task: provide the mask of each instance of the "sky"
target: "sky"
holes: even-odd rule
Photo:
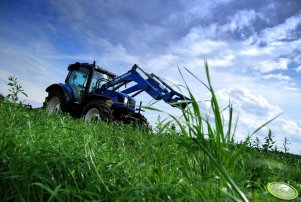
[[[280,150],[285,137],[290,141],[289,152],[301,155],[301,22],[301,0],[295,0],[183,0],[154,0],[150,1],[128,0],[97,0],[93,1],[77,0],[72,1],[56,0],[19,0],[13,1],[1,0],[0,9],[0,92],[6,96],[8,92],[7,80],[11,74],[17,77],[28,95],[26,101],[35,106],[41,106],[47,94],[45,90],[50,84],[63,82],[67,74],[67,65],[76,62],[87,62],[91,63],[95,60],[98,65],[120,75],[129,70],[136,63],[148,72],[154,72],[171,84],[179,85],[184,83],[179,73],[179,68],[183,73],[185,80],[200,103],[201,109],[206,113],[209,109],[210,94],[203,85],[191,76],[184,68],[192,72],[205,83],[204,59],[208,62],[213,85],[222,109],[232,102],[235,114],[238,118],[237,140],[242,140],[267,121],[280,114],[278,118],[254,136],[259,138],[263,144],[270,128],[277,146]],[[180,111],[160,101],[154,106],[179,116]],[[153,124],[157,119],[158,113],[146,111],[145,115]],[[153,100],[146,94],[142,94],[139,98],[145,103]]]

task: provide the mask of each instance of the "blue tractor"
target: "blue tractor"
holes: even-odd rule
[[[156,100],[162,100],[174,107],[185,108],[189,102],[188,98],[174,90],[159,77],[154,74],[149,74],[135,64],[128,72],[120,76],[117,76],[109,71],[97,66],[96,67],[95,60],[93,64],[83,63],[75,63],[68,66],[68,74],[64,83],[54,84],[47,87],[46,92],[48,92],[45,103],[46,110],[52,113],[68,113],[75,117],[84,117],[85,121],[89,122],[102,120],[107,122],[118,121],[125,123],[141,125],[148,125],[148,121],[141,113],[141,104],[137,107],[134,97],[143,92],[147,93]],[[131,82],[135,83],[130,87],[126,88],[127,84]]]

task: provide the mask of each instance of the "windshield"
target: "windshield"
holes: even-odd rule
[[[83,89],[86,84],[88,74],[88,70],[84,68],[81,68],[77,71],[72,71],[71,75],[70,75],[68,80],[67,83],[73,85],[77,86],[76,87],[76,88]]]
[[[106,74],[99,72],[95,71],[93,75],[93,76],[90,87],[89,92],[91,92],[97,89],[98,88],[99,88],[105,83],[106,83],[112,79],[112,77],[110,77]]]

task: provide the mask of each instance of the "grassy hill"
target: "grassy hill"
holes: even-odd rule
[[[222,201],[242,200],[240,190],[250,201],[278,201],[269,195],[265,189],[267,183],[273,181],[282,181],[294,185],[300,193],[301,174],[300,176],[301,162],[300,156],[262,151],[235,144],[229,146],[221,145],[219,152],[211,150],[213,146],[211,141],[202,142],[199,138],[190,138],[185,135],[180,135],[173,129],[169,130],[158,128],[151,132],[136,129],[126,125],[112,123],[87,124],[80,120],[75,120],[68,116],[50,115],[44,111],[32,111],[6,103],[0,103],[0,179],[1,201],[39,201],[43,200],[60,201],[94,200],[99,201]]]

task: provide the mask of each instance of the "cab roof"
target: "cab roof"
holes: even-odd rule
[[[95,69],[93,70],[106,74],[111,77],[115,77],[117,76],[113,73],[101,67],[95,65],[95,63],[93,64],[85,63],[81,63],[77,62],[73,64],[70,64],[68,67],[69,72],[71,70],[76,70],[80,68],[80,67],[93,68]]]

